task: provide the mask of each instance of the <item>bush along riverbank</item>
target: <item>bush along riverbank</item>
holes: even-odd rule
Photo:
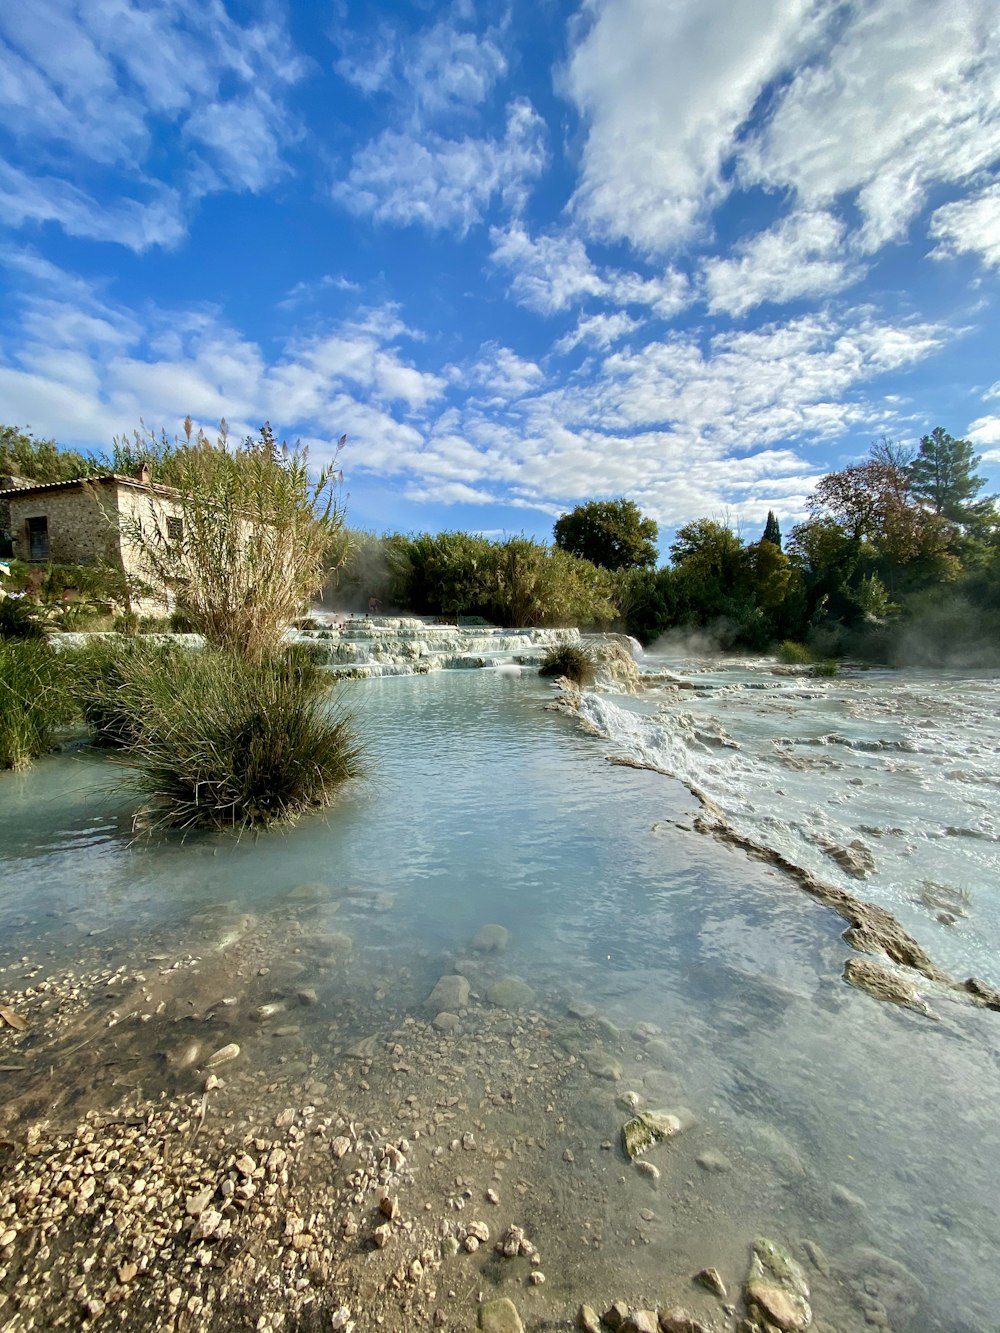
[[[329,677],[293,649],[276,651],[253,660],[222,649],[191,650],[158,641],[101,638],[84,648],[56,652],[43,640],[0,640],[0,764],[20,769],[52,748],[59,729],[82,722],[97,745],[117,749],[129,775],[124,780],[146,799],[137,821],[144,826],[255,828],[294,821],[308,810],[331,803],[340,783],[362,772],[360,748],[349,714],[332,696]]]

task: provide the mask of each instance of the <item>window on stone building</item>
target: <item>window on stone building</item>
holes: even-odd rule
[[[47,516],[27,518],[27,525],[29,556],[29,561],[40,561],[49,559],[49,541]]]
[[[166,527],[167,537],[169,541],[179,543],[183,541],[184,533],[183,518],[174,516],[168,516],[166,520]]]

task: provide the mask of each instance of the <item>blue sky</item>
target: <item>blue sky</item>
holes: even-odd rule
[[[0,6],[0,419],[70,445],[103,447],[142,421],[173,434],[186,414],[210,431],[224,414],[237,436],[266,420],[322,463],[342,433],[350,522],[376,531],[462,528],[550,537],[554,517],[583,500],[627,494],[660,523],[664,546],[677,525],[704,515],[728,519],[753,538],[772,507],[786,529],[800,516],[817,477],[858,457],[882,434],[911,443],[938,424],[977,443],[991,490],[1000,490],[1000,5],[992,0],[616,0],[374,5],[298,0],[35,0]]]

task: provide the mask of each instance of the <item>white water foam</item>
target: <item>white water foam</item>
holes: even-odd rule
[[[717,805],[734,831],[826,879],[891,908],[941,965],[963,976],[973,973],[1000,983],[1000,682],[995,678],[944,673],[857,672],[822,681],[776,673],[774,663],[680,663],[674,658],[669,664],[693,689],[653,688],[639,700],[624,702],[588,693],[581,704],[582,716],[612,742],[616,752],[665,771]]]

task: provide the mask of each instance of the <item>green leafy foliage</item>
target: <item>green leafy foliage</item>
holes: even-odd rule
[[[632,500],[621,499],[589,502],[578,506],[557,520],[554,530],[556,546],[570,554],[612,571],[650,566],[656,562],[657,554],[658,526],[652,519],[643,517],[637,505]]]
[[[56,482],[97,475],[105,469],[99,460],[73,450],[63,449],[50,439],[37,439],[30,433],[13,426],[0,426],[0,476],[11,476],[40,483]]]
[[[188,420],[184,440],[170,447],[150,436],[150,448],[159,450],[160,465],[169,457],[169,505],[158,492],[151,492],[144,515],[123,522],[123,532],[139,553],[149,583],[170,589],[190,624],[212,644],[257,659],[276,653],[284,631],[344,557],[343,511],[339,501],[339,475],[333,463],[311,479],[306,451],[278,444],[266,422],[257,437],[232,448],[224,429],[215,442],[193,432]]]
[[[969,441],[954,438],[941,427],[936,427],[931,433],[921,438],[918,452],[908,467],[908,480],[914,496],[936,514],[956,524],[967,524],[983,516],[983,506],[975,504],[975,498],[985,485],[985,479],[974,474],[974,469],[982,461]]]
[[[44,639],[44,629],[32,603],[21,597],[0,596],[0,639],[18,640]]]

